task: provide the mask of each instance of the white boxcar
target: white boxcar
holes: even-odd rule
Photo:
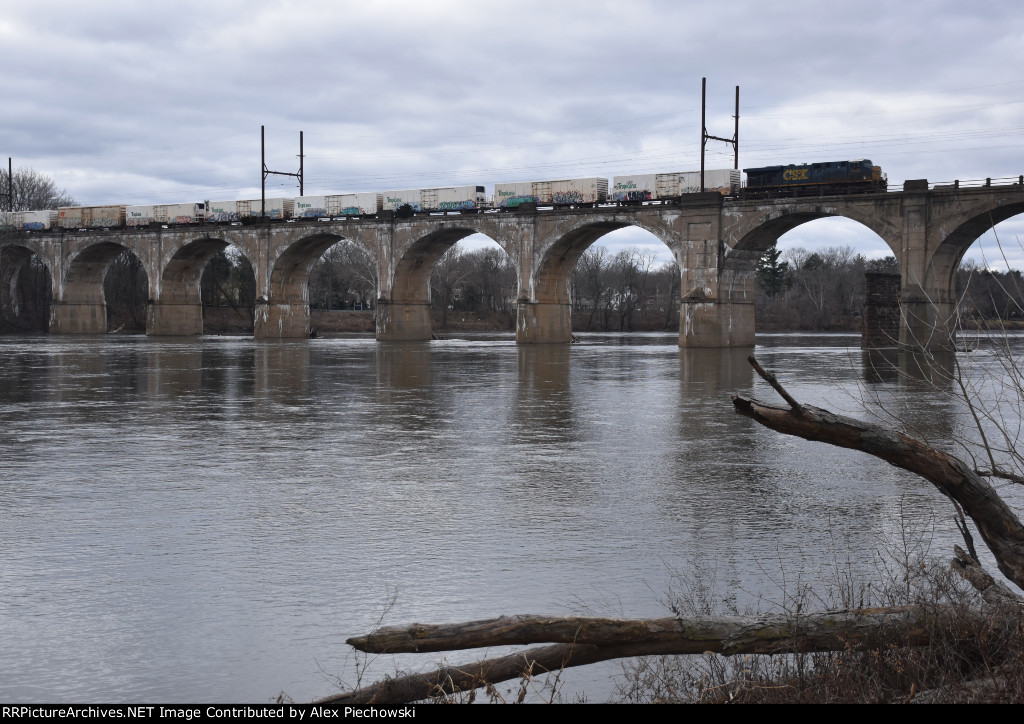
[[[336,194],[334,195],[298,197],[294,199],[294,218],[313,218],[343,216],[351,216],[374,215],[380,209],[382,194],[375,193]]]
[[[700,171],[645,174],[614,177],[609,200],[623,202],[670,198],[700,191]],[[720,193],[726,195],[737,192],[740,186],[741,172],[735,169],[723,169],[709,170],[705,169],[704,191]]]
[[[259,198],[254,200],[228,201],[213,201],[207,203],[207,222],[231,222],[246,218],[261,217],[262,202]],[[294,201],[290,198],[266,198],[265,205],[267,218],[278,220],[292,218],[294,207]]]
[[[468,186],[393,191],[383,192],[382,210],[393,211],[406,204],[416,211],[450,211],[486,208],[487,202],[484,186],[472,185]]]
[[[607,200],[608,190],[608,180],[603,178],[582,178],[574,179],[530,182],[504,183],[495,184],[494,205],[503,208],[514,208],[524,203],[535,203],[543,205],[564,205],[600,203]]]
[[[43,210],[35,211],[0,212],[0,229],[7,230],[27,231],[46,230],[57,227],[57,211]]]
[[[119,227],[125,225],[125,216],[126,206],[122,205],[112,206],[76,207],[58,207],[58,216],[60,228],[70,228],[74,229],[83,228]]]
[[[127,206],[126,211],[126,222],[128,226],[147,226],[151,224],[183,224],[200,223],[206,220],[206,205],[204,201],[197,203],[188,203],[157,205],[147,205]]]

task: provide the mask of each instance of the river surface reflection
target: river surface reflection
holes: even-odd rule
[[[923,481],[866,456],[777,435],[733,413],[729,395],[739,391],[774,400],[774,393],[751,373],[744,350],[679,350],[674,335],[583,335],[580,345],[517,347],[509,337],[382,345],[366,338],[263,342],[240,338],[0,337],[0,639],[0,700],[30,702],[264,702],[283,692],[300,702],[335,691],[334,675],[354,684],[357,662],[343,641],[374,626],[394,597],[384,623],[456,621],[519,613],[661,616],[674,573],[700,569],[743,603],[779,596],[781,587],[834,579],[836,564],[871,578],[879,548],[901,537],[905,515],[931,526],[936,554],[946,556],[956,536],[948,504]],[[853,411],[863,388],[903,403],[938,437],[964,424],[954,404],[870,365],[850,335],[760,336],[757,354],[801,401]],[[607,699],[613,664],[571,672],[565,695]],[[367,678],[394,672],[395,660],[371,661]],[[438,659],[399,658],[396,665],[422,670]],[[447,657],[451,663],[473,659],[471,652]]]

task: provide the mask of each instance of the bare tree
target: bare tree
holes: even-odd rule
[[[477,298],[475,308],[468,311],[474,311],[482,316],[491,313],[507,313],[515,296],[516,288],[515,268],[511,260],[503,250],[496,248],[484,248],[467,253],[467,261],[470,267],[470,275],[465,285],[472,287]]]
[[[146,303],[148,295],[148,280],[143,264],[133,251],[125,249],[110,262],[103,280],[103,288],[107,311],[108,329],[120,331],[144,332],[146,323]]]
[[[24,211],[35,210],[51,210],[60,207],[75,206],[79,204],[63,189],[59,189],[51,177],[29,168],[21,168],[13,170],[13,182],[10,187],[7,169],[0,170],[0,198],[6,199],[9,187],[13,192],[12,209],[5,206],[2,210]]]
[[[322,309],[350,309],[356,307],[371,308],[377,296],[377,273],[376,258],[354,243],[344,240],[329,248],[314,264],[309,274],[309,299],[312,307]]]
[[[437,260],[430,280],[432,304],[441,311],[441,328],[446,327],[448,322],[448,315],[464,282],[469,276],[471,272],[471,267],[460,244],[455,243]]]
[[[585,251],[575,266],[570,279],[571,296],[574,308],[581,311],[589,311],[586,327],[592,329],[598,310],[608,310],[610,304],[610,291],[607,285],[607,269],[609,262],[607,251],[604,247],[592,246]]]

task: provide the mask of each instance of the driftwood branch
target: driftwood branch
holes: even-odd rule
[[[775,390],[790,406],[795,414],[802,415],[802,405],[792,397],[778,381],[776,376],[762,367],[753,355],[748,356],[748,361],[756,372],[767,382],[772,386]]]
[[[608,660],[640,656],[717,653],[728,654],[809,652],[850,649],[868,649],[897,642],[906,645],[925,645],[936,613],[913,607],[895,607],[851,610],[792,616],[778,615],[712,617],[684,620],[674,618],[637,620],[570,617],[515,616],[456,624],[386,627],[366,636],[349,639],[348,643],[359,650],[376,653],[434,652],[479,647],[541,643],[555,644],[461,666],[444,666],[432,672],[392,678],[359,690],[323,699],[321,703],[356,705],[393,705],[476,688],[530,675]]]
[[[995,580],[979,563],[975,557],[966,552],[958,546],[954,546],[955,557],[952,562],[952,568],[978,591],[987,603],[994,606],[1005,605],[1021,605],[1021,598],[1014,593],[1003,583]]]
[[[874,425],[804,404],[800,413],[737,394],[732,400],[736,411],[775,431],[837,446],[862,451],[922,476],[961,507],[973,521],[996,559],[1000,571],[1019,587],[1024,589],[1024,526],[998,493],[966,463],[919,440],[889,428]]]

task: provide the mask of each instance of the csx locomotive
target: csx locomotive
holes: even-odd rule
[[[788,196],[825,195],[867,192],[884,192],[887,188],[887,180],[880,168],[867,159],[860,160],[825,162],[798,165],[774,166],[744,169],[748,179],[743,195],[752,197],[765,196]]]

